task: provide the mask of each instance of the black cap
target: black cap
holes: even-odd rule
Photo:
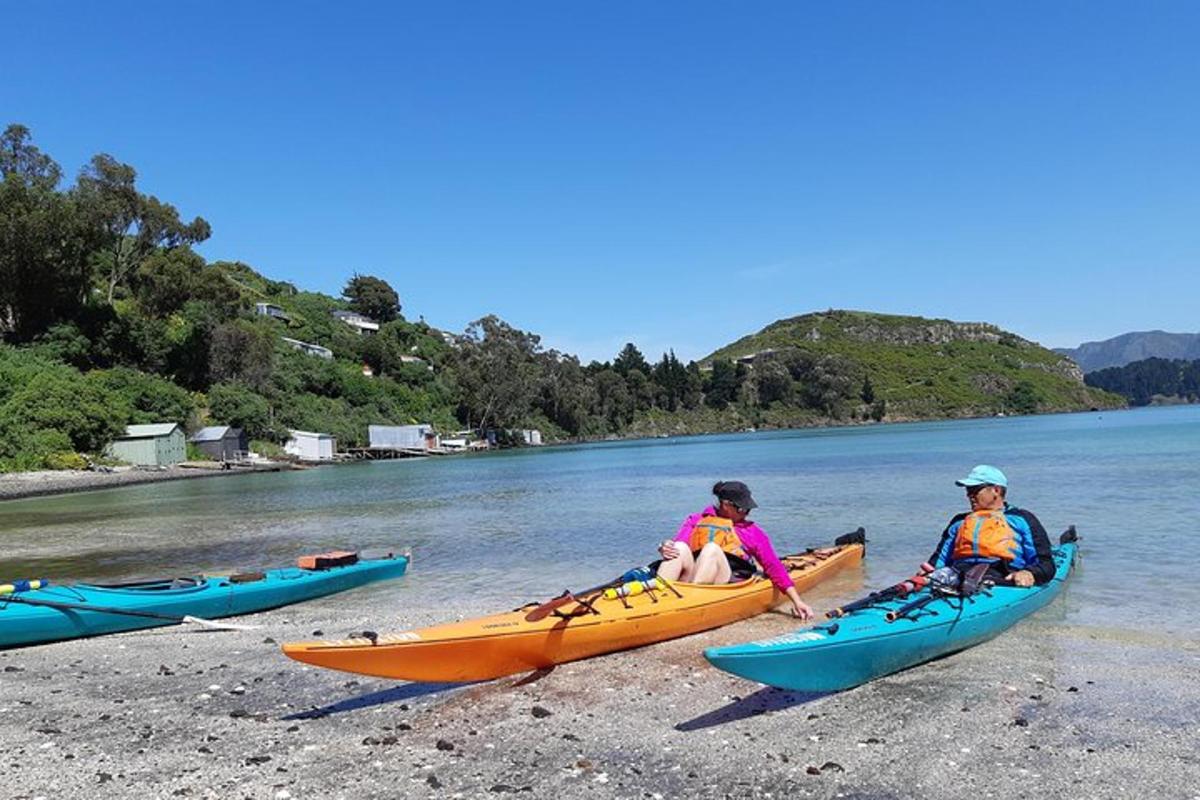
[[[758,506],[752,497],[749,489],[742,481],[724,481],[716,484],[713,488],[713,492],[719,500],[726,500],[743,509],[752,509]]]

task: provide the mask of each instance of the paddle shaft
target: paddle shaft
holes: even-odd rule
[[[904,618],[913,612],[918,610],[938,599],[941,599],[944,595],[937,594],[931,590],[929,594],[919,598],[893,611],[889,611],[885,617],[886,621],[890,623],[898,619]]]
[[[826,617],[835,618],[859,610],[896,597],[905,597],[911,592],[922,588],[926,585],[927,580],[924,575],[916,575],[895,585],[870,594],[865,597],[829,611]]]

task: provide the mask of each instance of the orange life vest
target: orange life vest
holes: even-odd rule
[[[715,543],[725,552],[753,563],[753,558],[746,552],[731,520],[717,516],[705,516],[698,521],[692,530],[689,542],[690,549],[694,552],[701,550],[705,545],[711,542]]]
[[[1010,525],[1002,509],[971,512],[963,520],[958,530],[951,556],[952,560],[977,558],[998,559],[1011,562],[1016,556],[1018,547],[1016,533]]]

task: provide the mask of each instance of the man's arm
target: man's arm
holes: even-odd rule
[[[1048,582],[1055,576],[1056,568],[1053,558],[1051,542],[1045,529],[1036,516],[1031,512],[1021,509],[1013,509],[1012,513],[1022,518],[1028,525],[1032,544],[1036,557],[1036,562],[1025,567],[1034,577],[1035,584],[1040,585]]]

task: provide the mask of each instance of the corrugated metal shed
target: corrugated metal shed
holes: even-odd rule
[[[399,449],[425,449],[427,445],[427,438],[436,436],[432,424],[416,424],[415,425],[397,426],[372,425],[368,426],[369,444],[370,448]]]
[[[126,427],[126,434],[113,441],[106,450],[106,454],[113,458],[132,464],[144,466],[165,466],[177,464],[186,460],[186,445],[183,430],[177,423],[130,425]]]
[[[249,448],[248,439],[242,429],[226,426],[210,426],[198,430],[189,440],[199,449],[212,459],[220,461],[235,461],[241,459]]]
[[[226,436],[227,432],[231,430],[231,426],[210,426],[199,429],[189,440],[194,443],[218,441]]]

